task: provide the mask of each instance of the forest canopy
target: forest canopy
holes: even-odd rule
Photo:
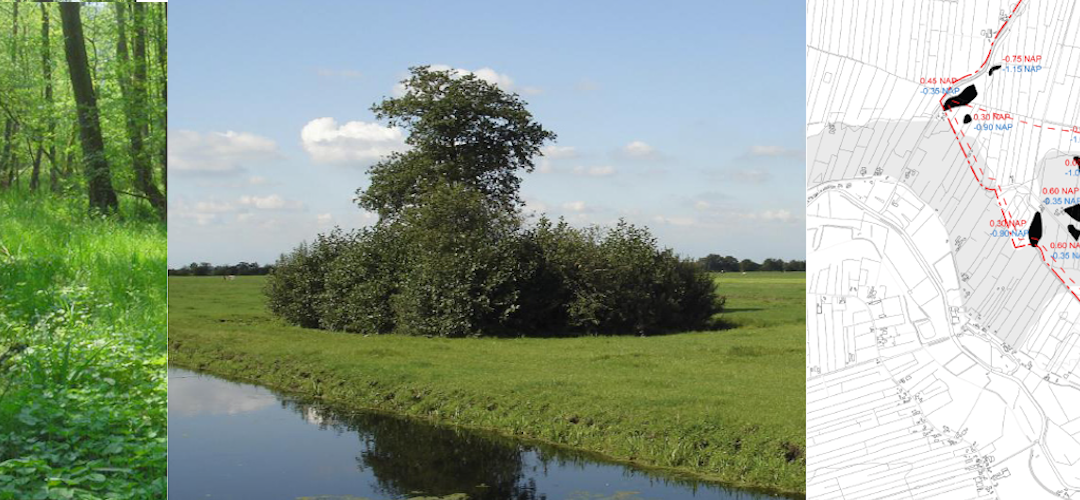
[[[4,127],[0,139],[0,190],[49,190],[61,194],[85,196],[93,211],[116,212],[120,199],[129,198],[164,221],[166,211],[167,17],[166,5],[129,2],[101,3],[37,3],[18,2],[0,4],[0,115]]]

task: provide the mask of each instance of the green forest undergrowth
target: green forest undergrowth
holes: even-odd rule
[[[167,493],[166,264],[167,241],[165,226],[143,208],[141,216],[135,206],[121,203],[120,214],[107,218],[87,215],[85,200],[0,192],[0,483],[0,499],[165,498]]]

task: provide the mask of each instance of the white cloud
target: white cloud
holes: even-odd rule
[[[657,223],[662,224],[687,227],[696,225],[696,221],[690,217],[668,216],[656,215],[652,220]]]
[[[471,74],[482,80],[494,85],[508,92],[517,92],[522,94],[531,95],[539,94],[543,92],[542,88],[530,86],[517,86],[512,78],[508,74],[499,73],[493,69],[488,67],[483,67],[474,71],[458,68],[454,68],[444,64],[434,64],[429,66],[430,71],[450,71],[454,77],[463,77]],[[399,97],[405,94],[407,89],[405,85],[399,82],[393,87],[392,91],[393,95]]]
[[[488,67],[484,67],[472,72],[480,79],[507,90],[514,88],[514,82],[508,75],[499,73]],[[470,72],[463,69],[454,68],[452,71],[459,76],[464,76]],[[436,65],[431,68],[439,71],[450,70],[450,67],[443,65]]]
[[[209,213],[222,213],[234,211],[236,208],[233,204],[228,202],[206,201],[199,201],[194,205],[194,210],[198,212]]]
[[[751,147],[750,154],[754,156],[765,156],[776,157],[780,156],[791,157],[804,157],[805,154],[803,150],[793,149],[788,149],[781,146],[766,146],[756,145]]]
[[[571,159],[579,157],[576,147],[568,146],[549,145],[542,148],[541,151],[543,157],[555,160],[556,159]]]
[[[572,201],[561,204],[562,208],[565,211],[581,213],[589,209],[584,201]]]
[[[275,184],[265,177],[259,176],[251,176],[245,179],[232,181],[220,179],[221,178],[202,180],[195,184],[201,188],[245,188],[251,186],[266,186]]]
[[[230,131],[201,133],[189,130],[178,130],[169,132],[167,154],[170,171],[214,173],[235,172],[248,164],[275,159],[281,157],[273,140],[250,133]]]
[[[756,214],[756,218],[767,221],[774,221],[788,223],[801,219],[794,216],[790,211],[782,209],[776,210],[767,210]]]
[[[571,171],[576,175],[581,175],[595,177],[604,177],[613,175],[617,172],[614,166],[593,166],[591,167],[577,166]]]
[[[184,197],[178,197],[175,201],[170,200],[168,204],[168,216],[170,223],[175,220],[193,220],[197,225],[204,226],[217,222],[220,214],[227,212],[230,208],[229,203],[212,201],[206,202],[199,202],[194,205],[190,205]]]
[[[330,213],[325,213],[323,214],[318,214],[316,217],[318,224],[325,226],[331,224],[333,221],[333,215]]]
[[[367,166],[396,151],[404,151],[407,147],[404,142],[404,133],[399,127],[385,127],[376,123],[352,121],[339,125],[334,118],[325,117],[312,120],[305,125],[301,131],[301,140],[303,148],[315,162],[331,164],[349,164]]]
[[[529,213],[533,212],[537,213],[541,213],[545,212],[549,207],[538,199],[526,196],[523,200],[525,205],[524,208],[524,212]]]
[[[262,210],[294,210],[303,209],[303,203],[293,200],[287,200],[276,194],[262,197],[245,195],[239,198],[239,204],[245,206],[253,207]]]
[[[619,150],[619,155],[626,158],[633,159],[655,159],[659,157],[659,155],[655,148],[648,144],[642,141],[634,140]]]

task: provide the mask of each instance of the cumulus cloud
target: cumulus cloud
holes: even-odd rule
[[[660,153],[652,146],[643,141],[638,140],[634,140],[625,145],[616,152],[616,156],[622,158],[632,160],[656,160],[661,158]]]
[[[220,215],[233,209],[233,207],[228,202],[208,201],[201,201],[194,204],[189,203],[184,197],[178,197],[177,199],[168,201],[168,217],[170,222],[186,220],[193,221],[198,225],[203,226],[218,222]]]
[[[614,166],[593,166],[589,167],[581,166],[577,166],[571,171],[576,175],[595,177],[605,177],[613,175],[617,172]]]
[[[333,221],[333,217],[331,213],[324,213],[316,215],[317,223],[324,226],[331,224]]]
[[[521,94],[532,95],[539,94],[543,92],[542,88],[529,86],[518,86],[510,76],[504,73],[500,73],[489,67],[485,67],[472,71],[460,68],[456,68],[443,64],[434,64],[429,66],[429,69],[433,71],[450,71],[454,77],[463,77],[471,74],[482,80],[492,84],[507,92],[516,92]],[[393,87],[392,91],[393,95],[400,97],[406,93],[407,89],[405,85],[399,82]]]
[[[543,157],[553,159],[571,159],[579,157],[576,147],[568,146],[549,145],[542,148],[541,151]]]
[[[295,200],[288,200],[276,194],[272,194],[264,197],[247,195],[239,197],[239,204],[243,206],[251,207],[262,210],[298,210],[303,208],[303,203]]]
[[[766,146],[756,145],[751,147],[750,154],[754,156],[785,157],[804,157],[805,155],[804,151],[799,149],[790,149],[779,146]]]
[[[167,155],[170,170],[184,172],[223,173],[235,172],[250,164],[275,159],[281,157],[273,140],[250,133],[230,131],[201,133],[189,130],[178,130],[169,132]]]
[[[312,120],[305,125],[301,131],[301,144],[313,161],[318,163],[367,166],[392,153],[406,150],[404,131],[398,127],[385,127],[379,124],[360,121],[352,121],[339,125],[334,118],[325,117]]]

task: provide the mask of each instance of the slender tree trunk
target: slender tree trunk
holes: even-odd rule
[[[167,35],[166,31],[167,19],[167,3],[161,4],[162,14],[158,19],[156,26],[157,57],[160,70],[161,88],[161,95],[163,110],[160,120],[160,126],[163,139],[159,148],[159,152],[161,167],[161,174],[163,185],[167,188],[167,74]]]
[[[12,149],[14,122],[9,118],[5,121],[4,138],[4,146],[2,152],[0,152],[0,188],[9,188],[13,180],[14,167],[10,159],[13,153]]]
[[[32,191],[36,191],[38,187],[39,183],[40,168],[43,151],[43,144],[39,143],[33,157],[32,173],[31,178],[30,187]]]
[[[114,3],[118,27],[117,53],[121,64],[118,68],[117,75],[125,105],[126,122],[130,145],[130,150],[137,188],[145,195],[160,217],[164,220],[166,208],[164,197],[155,184],[149,158],[145,145],[149,132],[148,108],[146,104],[146,44],[143,5],[137,3],[130,6],[134,9],[135,33],[134,56],[129,58],[125,20],[128,4],[124,3]]]
[[[108,212],[116,211],[118,204],[116,194],[112,186],[109,166],[105,156],[98,109],[89,70],[80,14],[80,3],[72,2],[63,2],[59,4],[63,31],[65,40],[65,52],[76,103],[83,154],[84,171],[87,178],[90,209]]]
[[[6,170],[6,176],[0,180],[0,186],[6,188],[10,187],[14,184],[16,171],[18,167],[16,154],[12,144],[15,139],[15,135],[18,131],[18,123],[9,115],[5,122],[4,146],[2,154],[0,154],[0,173]],[[18,15],[19,3],[16,1],[13,5],[13,13],[12,36],[11,60],[13,71],[16,67],[17,57]]]
[[[44,96],[46,103],[46,109],[47,133],[43,141],[47,144],[46,155],[50,164],[49,177],[51,190],[56,193],[59,189],[58,172],[56,157],[56,125],[53,110],[52,63],[51,57],[50,30],[49,3],[43,1],[40,5],[42,20],[42,52],[41,50],[43,76],[45,84],[44,89]]]

